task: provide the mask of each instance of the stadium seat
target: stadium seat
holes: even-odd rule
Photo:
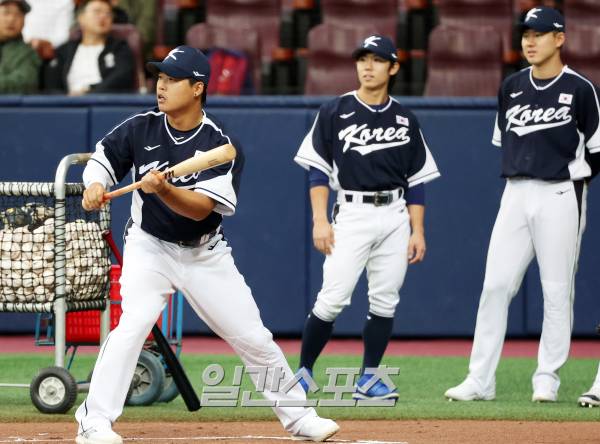
[[[494,28],[487,26],[464,26],[443,24],[436,27],[430,34],[429,41],[428,73],[425,91],[425,96],[495,96],[502,79],[502,44],[500,36],[494,32]]]
[[[253,86],[256,93],[260,92],[261,80],[261,71],[260,40],[258,31],[247,26],[240,26],[232,27],[211,25],[206,23],[200,23],[190,27],[186,35],[186,44],[204,50],[219,48],[230,49],[245,52],[249,59],[252,74]]]
[[[351,56],[352,52],[366,36],[377,32],[377,28],[369,24],[354,28],[340,27],[325,23],[312,28],[308,37],[308,57],[306,78],[304,92],[308,95],[338,95],[355,89],[359,86],[355,66]]]
[[[490,26],[494,28],[496,33],[501,34],[503,49],[503,59],[506,64],[514,64],[518,62],[519,58],[518,51],[513,49],[513,4],[511,0],[437,0],[440,24],[449,25],[463,25]]]
[[[600,0],[564,0],[563,10],[564,12],[567,30],[570,34],[570,27],[573,23],[600,26]]]
[[[321,10],[322,22],[340,27],[347,27],[362,26],[366,23],[375,27],[379,33],[383,34],[395,40],[396,36],[396,29],[398,10],[398,0],[321,0]]]
[[[597,85],[600,85],[600,28],[586,24],[572,23],[568,25],[567,34],[567,38],[561,56],[564,63],[585,75]]]
[[[206,0],[206,23],[213,26],[231,28],[250,27],[258,31],[260,38],[260,54],[262,62],[266,64],[270,63],[273,57],[273,53],[279,46],[280,27],[282,6],[281,5],[281,0]]]

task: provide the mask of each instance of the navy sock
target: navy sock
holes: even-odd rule
[[[369,312],[363,331],[364,353],[361,374],[364,373],[364,369],[370,367],[378,367],[381,361],[391,336],[394,319],[378,316]]]
[[[308,316],[305,323],[302,340],[300,363],[300,367],[304,367],[312,370],[314,363],[330,338],[333,329],[334,321],[329,322],[321,320],[311,311]]]

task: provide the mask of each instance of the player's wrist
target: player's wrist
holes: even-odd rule
[[[168,183],[164,183],[164,185],[155,193],[159,196],[163,197],[169,194],[171,190],[171,185]]]

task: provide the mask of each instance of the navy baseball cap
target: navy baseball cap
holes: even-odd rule
[[[6,4],[13,3],[17,5],[21,10],[22,14],[27,14],[31,9],[30,5],[28,4],[26,0],[0,0],[0,6]]]
[[[523,21],[519,23],[521,31],[523,32],[527,29],[531,29],[540,32],[550,32],[552,31],[565,32],[565,21],[563,15],[557,10],[553,8],[542,6],[531,8],[528,12],[527,12]]]
[[[204,82],[205,85],[208,85],[210,74],[210,65],[208,59],[199,49],[183,45],[177,47],[169,52],[162,62],[150,62],[146,65],[149,71],[154,72],[162,72],[173,78],[192,78],[196,80]]]
[[[376,34],[365,38],[359,47],[353,51],[352,56],[356,60],[365,53],[370,52],[392,62],[398,62],[397,51],[395,45],[389,38],[381,35]]]

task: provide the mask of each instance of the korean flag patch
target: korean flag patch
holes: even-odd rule
[[[571,105],[572,103],[573,95],[571,94],[561,93],[558,100],[559,103],[567,105]]]
[[[397,124],[403,125],[405,126],[409,126],[409,122],[408,118],[398,115],[396,115],[396,120]]]

